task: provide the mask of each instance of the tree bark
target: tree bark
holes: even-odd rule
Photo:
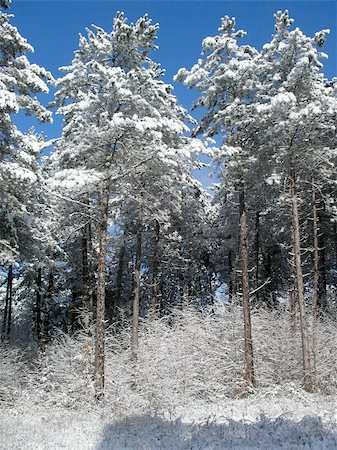
[[[250,309],[249,286],[248,252],[248,238],[247,215],[245,205],[245,187],[242,181],[239,186],[239,209],[240,231],[240,254],[241,260],[242,282],[243,307],[244,327],[244,343],[245,365],[245,376],[247,383],[254,386],[255,384],[254,363],[252,339],[252,333]]]
[[[42,270],[40,266],[38,269],[36,283],[36,332],[38,344],[39,346],[41,342],[41,335],[42,325],[41,314],[42,292]]]
[[[96,341],[95,364],[95,396],[97,400],[102,400],[104,397],[105,371],[105,281],[106,259],[107,246],[108,228],[109,191],[108,184],[102,188],[100,203],[100,216],[99,239],[98,275],[97,290],[97,301],[96,324]]]
[[[12,297],[13,275],[13,267],[14,266],[10,265],[8,271],[7,283],[4,314],[3,318],[2,331],[1,341],[5,341],[10,339],[11,324],[12,308]]]
[[[141,264],[142,236],[143,216],[142,205],[139,206],[138,216],[136,228],[136,246],[135,261],[133,275],[133,305],[132,324],[131,351],[132,357],[136,362],[138,358],[138,349],[139,345],[138,341],[139,325],[139,316],[140,294],[140,274]]]
[[[158,286],[158,279],[159,257],[159,246],[160,230],[160,226],[159,221],[155,218],[155,229],[154,248],[152,266],[152,273],[151,296],[151,306],[152,304],[151,318],[154,319],[158,318],[159,312]]]
[[[292,226],[293,231],[292,235],[293,241],[294,256],[296,272],[296,283],[299,306],[301,330],[302,352],[303,360],[304,382],[304,388],[308,391],[312,390],[313,384],[309,349],[308,330],[306,312],[302,266],[301,255],[300,230],[298,200],[296,188],[295,175],[292,175],[290,179],[291,210]]]

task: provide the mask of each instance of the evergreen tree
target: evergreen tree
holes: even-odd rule
[[[257,130],[250,113],[250,107],[255,95],[256,76],[255,59],[258,51],[247,45],[240,46],[237,41],[245,35],[244,30],[235,31],[235,20],[225,16],[221,21],[220,32],[217,36],[205,38],[202,44],[203,59],[199,60],[190,71],[181,68],[175,78],[182,81],[189,87],[194,87],[202,93],[193,105],[207,109],[194,133],[202,133],[209,138],[218,133],[223,141],[221,152],[217,157],[221,165],[226,164],[226,183],[231,184],[237,193],[239,206],[240,251],[244,324],[246,375],[248,384],[255,384],[254,373],[252,338],[250,314],[248,245],[248,226],[246,206],[246,184],[256,158],[251,153],[255,135]]]
[[[37,174],[39,170],[37,160],[40,151],[43,145],[29,133],[26,137],[20,132],[13,121],[13,117],[21,111],[34,116],[41,122],[51,122],[51,114],[40,103],[36,97],[37,93],[41,92],[48,93],[48,88],[46,82],[51,82],[52,78],[49,72],[35,64],[31,64],[25,54],[34,50],[10,22],[11,16],[0,10],[0,112],[0,196],[2,200],[0,210],[1,227],[0,232],[0,259],[2,263],[14,262],[14,258],[25,256],[20,254],[28,244],[21,241],[20,234],[29,234],[30,223],[32,216],[27,200],[31,203],[35,192],[27,192],[30,186],[34,190],[39,181]],[[6,9],[8,1],[3,1],[0,6]],[[30,196],[30,201],[26,198]]]

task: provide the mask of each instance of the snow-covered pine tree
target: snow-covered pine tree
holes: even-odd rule
[[[137,106],[141,106],[142,99],[135,91],[136,71],[147,62],[149,49],[154,48],[157,25],[152,26],[149,19],[145,16],[129,26],[123,13],[118,13],[114,19],[113,30],[109,33],[98,27],[88,31],[88,38],[80,36],[80,46],[70,67],[63,68],[70,73],[58,81],[59,90],[56,95],[56,104],[62,105],[58,112],[65,115],[63,134],[64,145],[59,159],[60,169],[57,178],[64,177],[68,183],[72,179],[79,197],[90,203],[95,199],[99,210],[99,242],[96,329],[96,397],[102,398],[104,390],[104,352],[105,270],[108,234],[109,202],[112,191],[117,194],[118,190],[116,185],[119,179],[123,177],[122,173],[133,161],[129,159],[131,146],[138,142],[134,134],[138,120],[133,119]]]
[[[52,158],[55,171],[53,182],[67,188],[73,201],[84,203],[99,217],[99,243],[97,297],[97,311],[96,392],[98,397],[102,397],[104,384],[104,329],[105,297],[105,272],[109,233],[108,227],[119,204],[132,196],[137,211],[144,211],[150,204],[152,212],[158,201],[155,197],[165,198],[165,185],[159,183],[159,175],[164,174],[174,182],[180,177],[182,161],[189,158],[190,146],[197,146],[184,137],[186,115],[170,92],[172,88],[159,80],[162,73],[159,66],[153,63],[148,56],[149,51],[154,48],[158,25],[151,25],[150,19],[146,15],[130,26],[121,12],[114,19],[113,30],[109,33],[97,27],[88,31],[88,38],[80,37],[80,48],[76,53],[71,66],[65,68],[69,73],[57,82],[59,89],[56,95],[56,104],[60,106],[58,112],[65,116],[63,135],[56,151]],[[134,278],[134,318],[133,349],[137,349],[136,336],[139,294],[138,290],[140,250],[138,256]],[[139,241],[142,233],[138,233],[138,249],[142,249]],[[116,205],[113,211],[109,205]]]
[[[235,31],[235,19],[226,16],[221,19],[221,24],[218,35],[205,38],[202,44],[202,56],[189,72],[184,68],[179,70],[176,79],[183,82],[190,88],[195,87],[201,94],[193,106],[206,109],[194,133],[202,133],[206,136],[220,135],[223,143],[217,159],[221,164],[226,166],[226,183],[230,184],[237,194],[239,206],[240,250],[245,346],[245,370],[247,383],[251,384],[255,383],[250,312],[248,257],[248,236],[246,202],[246,183],[253,168],[255,157],[251,152],[254,147],[254,139],[256,132],[256,124],[251,117],[250,105],[255,95],[255,85],[256,75],[255,60],[257,52],[253,47],[246,45],[239,45],[238,40],[244,36],[245,32],[241,30]],[[225,199],[217,196],[222,203]]]
[[[2,187],[5,193],[2,206],[5,218],[2,222],[2,231],[12,238],[11,242],[16,250],[9,262],[11,265],[15,264],[18,268],[12,272],[12,279],[17,277],[15,295],[17,303],[27,304],[20,307],[26,317],[21,317],[21,322],[31,322],[32,309],[35,298],[33,293],[38,270],[44,265],[48,263],[48,256],[56,244],[49,224],[50,210],[43,173],[39,161],[45,142],[43,137],[31,130],[26,134],[21,136],[20,147],[16,149],[10,161],[5,161],[0,165],[3,176]],[[36,318],[33,322],[37,324],[39,315],[37,306]],[[6,258],[1,262],[6,266]]]
[[[290,241],[295,263],[296,287],[300,312],[304,375],[304,387],[310,391],[313,384],[306,311],[303,272],[303,244],[301,226],[304,210],[303,201],[313,178],[323,191],[323,186],[331,169],[331,158],[333,153],[334,143],[328,140],[335,113],[336,103],[326,87],[324,76],[320,72],[322,65],[319,59],[325,56],[316,47],[323,45],[328,30],[321,31],[312,38],[306,36],[299,28],[289,31],[293,21],[287,11],[275,13],[275,34],[270,42],[263,47],[258,65],[260,73],[259,98],[260,104],[256,106],[264,126],[264,146],[267,150],[269,160],[273,162],[273,172],[280,184],[279,199],[283,196],[282,187],[287,183],[289,187],[289,200],[291,224]],[[308,198],[314,209],[315,218],[315,206]]]
[[[25,54],[34,50],[10,22],[12,16],[0,10],[0,112],[0,196],[2,200],[0,210],[0,264],[14,263],[15,258],[20,257],[25,245],[20,240],[19,233],[29,233],[31,213],[23,198],[28,195],[28,186],[34,186],[39,182],[37,177],[38,167],[36,159],[42,146],[36,146],[37,140],[33,138],[30,143],[30,135],[24,136],[16,126],[13,117],[21,111],[34,116],[41,122],[51,122],[52,115],[41,105],[35,95],[40,92],[48,92],[47,82],[52,82],[52,77],[49,72],[35,64],[31,64]],[[6,8],[9,2],[5,0],[1,2],[0,8]],[[24,193],[19,185],[25,184]]]

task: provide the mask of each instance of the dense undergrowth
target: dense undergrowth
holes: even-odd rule
[[[238,398],[264,391],[272,395],[287,392],[291,397],[291,391],[300,391],[302,382],[302,359],[300,330],[297,322],[295,331],[291,329],[289,314],[285,311],[258,309],[252,311],[254,355],[257,386],[253,388],[246,385],[244,378],[244,365],[242,319],[242,310],[239,306],[215,307],[213,311],[201,312],[191,308],[175,311],[171,316],[156,320],[145,319],[141,322],[139,341],[139,355],[137,363],[132,360],[130,352],[130,331],[127,324],[117,332],[107,329],[106,344],[105,379],[106,389],[104,402],[117,413],[172,412],[179,406],[201,401],[208,403],[215,403],[226,398]],[[16,405],[27,402],[38,405],[61,406],[74,408],[94,403],[93,365],[94,361],[93,339],[80,332],[71,337],[64,334],[57,334],[43,353],[37,357],[32,348],[20,348],[13,346],[1,346],[0,365],[0,402],[7,405]],[[337,370],[336,347],[337,323],[333,318],[327,316],[320,319],[318,326],[318,351],[316,367],[316,392],[323,394],[337,394]]]

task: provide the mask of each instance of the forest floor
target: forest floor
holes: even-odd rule
[[[44,449],[53,450],[60,449],[135,450],[230,449],[288,449],[337,449],[337,396],[321,396],[317,394],[297,393],[291,396],[259,392],[258,394],[238,400],[223,400],[214,404],[197,402],[189,406],[182,406],[164,414],[135,414],[131,412],[122,417],[116,417],[108,406],[87,408],[80,410],[68,410],[57,407],[53,408],[30,407],[24,404],[0,409],[0,448],[8,450],[24,449],[35,450]]]

